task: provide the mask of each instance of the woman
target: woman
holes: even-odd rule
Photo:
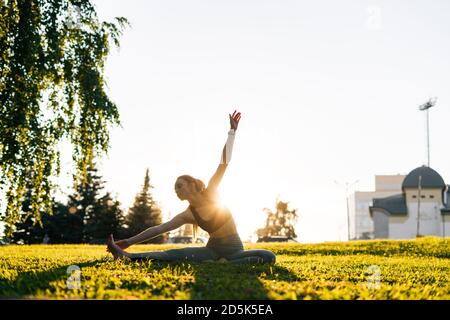
[[[233,115],[229,115],[231,129],[228,133],[228,138],[224,147],[218,168],[206,187],[203,182],[188,175],[178,177],[175,184],[175,191],[179,199],[189,201],[189,207],[169,221],[160,225],[151,227],[133,237],[115,242],[111,234],[108,240],[108,251],[112,253],[115,259],[126,258],[133,260],[147,259],[169,261],[228,261],[232,263],[251,263],[260,262],[275,263],[276,256],[272,251],[258,249],[254,250],[245,250],[236,229],[236,225],[229,209],[219,205],[217,189],[231,157],[235,133],[237,129],[241,114],[234,111]],[[206,247],[192,247],[153,252],[131,253],[126,252],[125,249],[134,244],[140,243],[144,241],[180,227],[185,224],[194,224],[194,234],[198,225],[209,233],[210,237]]]

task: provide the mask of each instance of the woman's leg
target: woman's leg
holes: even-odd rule
[[[145,260],[149,259],[153,260],[170,261],[190,261],[194,262],[211,261],[217,260],[218,256],[210,249],[206,247],[186,247],[188,248],[174,249],[163,251],[149,252],[133,253],[129,253],[129,258],[134,261],[139,260]]]
[[[242,250],[234,253],[227,257],[227,260],[231,263],[239,264],[246,263],[275,263],[276,257],[274,253],[268,250],[260,249],[253,249],[251,250]]]
[[[108,251],[112,253],[115,259],[146,260],[151,259],[155,260],[168,261],[196,261],[196,262],[212,260],[216,260],[220,257],[210,249],[206,247],[191,247],[179,249],[175,249],[164,251],[147,252],[137,253],[129,253],[125,251],[115,244],[115,243],[111,235],[107,242]]]

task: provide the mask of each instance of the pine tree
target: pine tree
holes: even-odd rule
[[[32,202],[31,200],[32,188],[28,188],[22,204],[22,216],[20,221],[14,225],[12,230],[7,230],[7,234],[11,234],[11,242],[16,243],[32,244],[43,243],[45,238],[49,238],[49,243],[78,243],[87,242],[96,239],[106,240],[109,234],[113,234],[120,239],[122,234],[124,219],[123,213],[117,200],[113,200],[109,192],[100,197],[104,187],[104,183],[99,176],[95,167],[91,166],[88,170],[86,182],[79,185],[75,193],[69,196],[68,206],[53,200],[53,215],[46,212],[40,212],[40,216],[38,220],[34,215],[30,214]],[[9,224],[5,227],[10,228]]]
[[[16,223],[13,227],[13,230],[7,230],[6,234],[10,234],[10,240],[12,243],[27,244],[38,244],[42,242],[45,232],[43,229],[43,212],[39,212],[41,216],[39,220],[36,220],[34,216],[30,214],[31,196],[31,189],[27,189],[24,199],[22,203],[22,210],[20,222]],[[7,228],[12,226],[7,226]]]
[[[278,199],[277,198],[275,208],[275,212],[268,208],[264,208],[264,212],[266,213],[266,223],[265,227],[257,230],[257,234],[259,238],[269,237],[274,236],[284,236],[292,238],[296,238],[297,236],[295,232],[294,226],[298,218],[297,213],[297,209],[291,210],[289,208],[289,202],[284,202]]]
[[[82,242],[83,228],[84,227],[82,218],[73,208],[61,203],[55,203],[53,209],[53,214],[50,216],[44,216],[44,227],[49,238],[49,243],[53,244],[57,244],[78,243]]]
[[[88,220],[90,221],[94,213],[94,208],[96,208],[99,194],[104,189],[104,182],[97,173],[98,169],[95,168],[95,164],[88,168],[87,173],[86,180],[78,185],[73,195],[70,194],[68,204],[69,212],[73,218],[72,221],[74,224],[75,229],[79,231],[79,235],[75,237],[78,243],[91,240],[90,235],[86,231],[84,227]]]
[[[109,192],[102,196],[105,182],[102,179],[94,165],[88,168],[86,181],[78,186],[76,191],[73,195],[69,196],[69,200],[68,204],[71,220],[75,225],[75,230],[80,230],[78,227],[81,226],[81,230],[78,236],[78,242],[87,242],[101,240],[105,240],[109,234],[113,234],[119,238],[123,233],[124,214],[120,208],[120,203],[112,198]]]
[[[88,219],[86,219],[85,226],[85,235],[88,241],[98,239],[106,239],[111,233],[117,238],[121,238],[123,234],[123,225],[125,219],[118,200],[113,200],[109,192],[107,192],[104,196],[98,199]]]
[[[12,231],[11,241],[12,243],[35,244],[43,243],[45,238],[48,237],[48,243],[56,244],[65,243],[80,243],[80,234],[82,234],[82,224],[80,221],[80,217],[70,214],[67,206],[54,200],[53,201],[53,212],[51,215],[45,212],[41,213],[41,218],[37,221],[33,215],[29,215],[14,226],[14,231]],[[27,211],[27,206],[30,202],[26,199],[24,202],[24,215]]]
[[[27,244],[36,244],[41,243],[45,235],[44,224],[43,219],[48,217],[45,213],[39,210],[39,218],[32,214],[32,199],[34,190],[32,184],[27,184],[24,197],[22,201],[22,209],[20,213],[20,221],[13,225],[6,225],[6,235],[12,243]],[[26,176],[33,176],[33,171],[27,171]]]
[[[128,238],[141,232],[150,227],[158,225],[162,223],[162,214],[160,208],[154,199],[150,191],[153,187],[150,183],[149,171],[147,168],[142,190],[137,194],[133,205],[129,210],[126,220]],[[165,242],[167,238],[167,233],[146,241],[146,243],[161,243]]]

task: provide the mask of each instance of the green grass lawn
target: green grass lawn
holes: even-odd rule
[[[450,241],[429,237],[415,240],[401,241],[362,241],[346,243],[302,244],[283,243],[245,244],[246,249],[263,248],[274,251],[278,257],[275,265],[237,265],[214,263],[178,263],[113,261],[104,246],[88,245],[38,245],[22,246],[16,245],[0,246],[0,298],[47,299],[450,299]],[[131,248],[131,252],[158,250],[181,247],[187,245],[139,245]],[[76,273],[71,274],[68,268],[74,264],[80,269],[79,282],[76,282]]]

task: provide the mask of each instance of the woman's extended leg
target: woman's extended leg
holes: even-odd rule
[[[148,259],[166,261],[190,261],[194,262],[211,261],[217,260],[218,256],[210,249],[206,247],[186,247],[188,248],[174,249],[163,251],[152,252],[130,253],[129,258],[134,261],[139,260],[143,260]]]
[[[179,249],[175,249],[164,251],[147,252],[137,253],[129,253],[125,251],[119,247],[115,244],[111,237],[108,241],[108,249],[113,255],[115,259],[127,258],[131,260],[145,260],[152,259],[150,260],[173,261],[194,261],[196,262],[212,260],[217,260],[218,256],[210,249],[206,247],[191,247]]]
[[[239,264],[246,263],[275,263],[276,257],[274,253],[268,250],[260,249],[254,249],[250,250],[244,250],[238,251],[234,253],[227,257],[227,260],[231,263]]]

